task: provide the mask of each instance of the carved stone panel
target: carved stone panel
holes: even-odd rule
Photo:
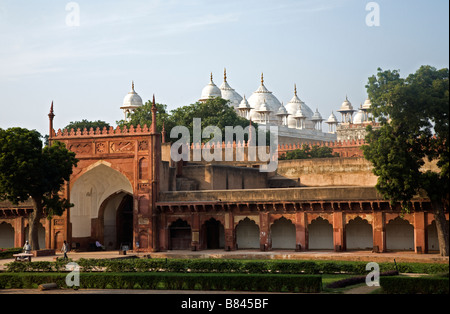
[[[110,143],[110,147],[111,153],[117,153],[134,152],[134,142],[128,141],[116,141],[118,142],[114,142]]]
[[[88,154],[92,153],[92,144],[90,143],[74,143],[69,146],[69,150],[77,154]]]

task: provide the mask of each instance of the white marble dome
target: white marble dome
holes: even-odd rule
[[[305,122],[306,128],[312,129],[314,126],[313,122],[310,121],[314,114],[312,110],[297,96],[297,89],[295,85],[294,90],[294,95],[292,99],[286,105],[286,109],[290,115],[288,118],[288,127],[292,128],[296,128],[297,124],[295,117],[300,113],[307,118]]]
[[[365,115],[364,111],[360,109],[359,111],[358,109],[358,111],[353,118],[353,123],[356,124],[361,124],[365,122]]]
[[[371,100],[368,98],[367,98],[362,106],[362,109],[367,110],[371,109],[372,103],[371,105]]]
[[[353,109],[353,107],[350,101],[349,102],[347,95],[346,98],[344,102],[343,102],[339,111],[352,111]]]
[[[327,123],[333,123],[337,124],[338,122],[337,118],[334,113],[335,112],[332,112],[327,121]]]
[[[250,114],[250,118],[255,122],[264,124],[264,121],[261,120],[261,116],[259,112],[261,104],[265,104],[266,108],[270,111],[268,119],[268,122],[277,125],[279,120],[276,115],[282,103],[264,86],[263,74],[261,77],[261,84],[259,88],[248,98],[248,102],[253,109],[251,110]]]
[[[210,78],[210,83],[206,86],[203,89],[201,95],[200,101],[205,101],[211,98],[220,97],[222,97],[222,94],[220,89],[214,84],[213,79],[212,72]]]
[[[123,103],[121,109],[127,109],[125,108],[131,109],[135,109],[141,106],[143,106],[143,102],[141,97],[135,92],[134,86],[134,82],[132,82],[132,88],[130,92],[124,97]]]
[[[226,70],[224,70],[224,81],[220,87],[221,95],[222,98],[229,101],[229,105],[237,109],[243,99],[241,95],[234,90],[228,83],[227,81]]]

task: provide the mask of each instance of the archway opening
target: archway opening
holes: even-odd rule
[[[260,230],[258,225],[252,220],[247,217],[240,221],[236,227],[236,243],[238,249],[260,249]]]
[[[202,228],[203,240],[203,247],[207,249],[223,249],[225,244],[225,236],[224,227],[221,222],[213,218],[211,218],[203,224]]]
[[[101,206],[99,215],[100,223],[103,224],[103,235],[99,234],[98,239],[93,239],[96,240],[103,241],[103,244],[107,250],[113,250],[118,249],[125,245],[131,250],[133,247],[133,198],[130,194],[123,192],[118,192],[107,198]]]
[[[171,224],[169,228],[169,234],[170,240],[169,245],[169,249],[174,250],[187,250],[190,248],[192,236],[191,228],[187,221],[183,220],[180,218]]]
[[[412,251],[414,250],[414,227],[406,220],[398,217],[388,222],[386,226],[386,248],[389,250]]]
[[[282,217],[275,221],[272,225],[270,230],[271,234],[271,240],[272,246],[271,244],[272,249],[296,249],[296,233],[295,226],[292,221],[285,218],[286,217]]]
[[[15,235],[14,229],[12,225],[8,223],[4,222],[0,223],[0,248],[12,248],[14,247]]]
[[[346,246],[347,250],[364,250],[373,249],[373,234],[372,227],[367,220],[361,218],[361,217],[357,217],[349,221],[345,228]]]
[[[308,249],[325,250],[333,250],[333,228],[331,224],[326,220],[321,217],[317,217],[319,218],[313,220],[308,226]]]

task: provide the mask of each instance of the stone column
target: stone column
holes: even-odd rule
[[[233,219],[234,221],[233,214],[231,213],[225,213],[224,217],[224,221],[225,225],[224,224],[225,240],[225,250],[227,251],[236,250],[235,245],[236,241],[235,236],[234,224]]]
[[[304,251],[307,249],[306,236],[306,225],[307,223],[306,218],[306,214],[303,212],[300,212],[296,213],[296,225],[295,223],[296,229],[296,251]]]
[[[426,220],[425,213],[423,212],[414,212],[414,234],[415,252],[419,254],[429,253],[428,252],[428,250],[426,238]]]
[[[265,212],[260,212],[260,250],[262,251],[266,251],[270,249],[271,247],[270,242],[270,238],[269,217],[269,213]]]
[[[191,241],[191,249],[195,251],[199,250],[200,248],[200,238],[199,240],[200,234],[200,216],[198,212],[194,212],[193,214],[192,212],[191,225],[191,230],[192,234]]]
[[[345,246],[344,225],[344,217],[342,212],[334,212],[333,215],[333,232],[334,250],[337,252],[341,251],[345,251]]]
[[[374,212],[373,215],[373,251],[377,253],[382,253],[386,251],[386,242],[385,221],[385,216],[383,212]]]

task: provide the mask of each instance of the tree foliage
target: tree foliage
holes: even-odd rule
[[[333,153],[333,149],[325,146],[323,147],[316,145],[311,146],[306,144],[303,144],[301,149],[297,149],[292,151],[287,152],[281,156],[280,155],[280,160],[306,159],[320,158],[324,158],[339,157],[339,154]]]
[[[400,202],[403,208],[408,212],[411,199],[421,191],[425,191],[432,203],[434,208],[440,243],[441,254],[448,255],[448,230],[445,225],[444,207],[449,205],[449,85],[449,69],[438,70],[430,66],[423,66],[414,73],[405,78],[400,77],[399,71],[385,71],[378,69],[377,75],[370,77],[366,87],[372,103],[372,112],[375,119],[380,123],[381,127],[376,129],[368,126],[368,134],[366,138],[367,145],[363,147],[364,156],[374,164],[373,173],[378,176],[376,187],[380,193],[393,202]],[[439,171],[423,171],[422,167],[427,159],[436,162]],[[441,241],[440,231],[446,233],[445,246]]]
[[[39,249],[37,237],[37,225],[42,217],[49,217],[62,214],[64,210],[70,207],[69,201],[60,197],[59,193],[64,182],[69,180],[73,168],[78,162],[73,152],[68,151],[63,143],[55,142],[50,146],[43,147],[40,134],[36,131],[22,128],[11,128],[6,130],[0,129],[0,200],[7,200],[15,204],[32,199],[34,206],[33,212],[30,216],[30,243],[33,249]]]
[[[63,129],[71,130],[70,129],[78,130],[77,129],[83,130],[85,127],[88,131],[91,127],[95,130],[98,126],[98,128],[103,129],[104,127],[109,128],[110,128],[110,126],[107,122],[99,120],[95,121],[89,121],[86,119],[82,119],[84,120],[71,122]]]

